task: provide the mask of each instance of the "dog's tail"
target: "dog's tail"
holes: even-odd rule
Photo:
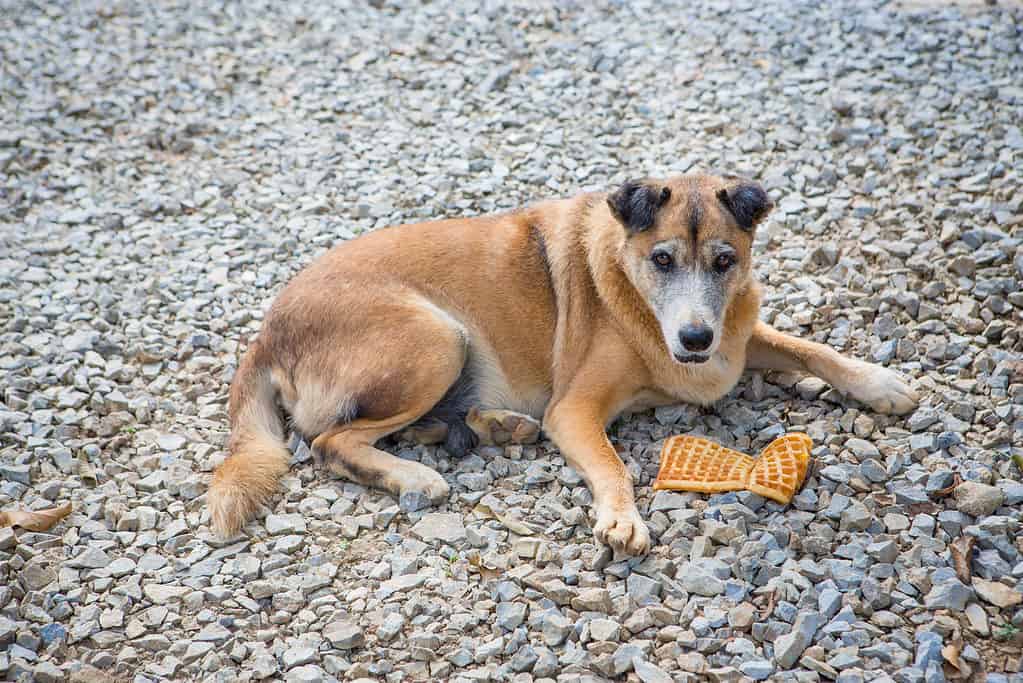
[[[222,536],[234,535],[254,515],[260,505],[276,492],[279,480],[288,471],[291,457],[284,440],[282,420],[276,404],[276,390],[273,384],[268,363],[256,339],[246,352],[231,385],[229,405],[231,428],[228,457],[215,471],[207,496],[213,530]]]

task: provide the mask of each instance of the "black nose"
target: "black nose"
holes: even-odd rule
[[[714,332],[710,327],[703,325],[687,325],[680,330],[679,335],[680,340],[683,346],[687,351],[694,352],[699,352],[704,351],[710,347],[714,337]]]

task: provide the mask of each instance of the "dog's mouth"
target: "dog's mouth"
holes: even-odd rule
[[[700,364],[707,362],[709,360],[710,356],[706,354],[680,353],[675,353],[674,356],[677,362],[685,364],[691,363]]]

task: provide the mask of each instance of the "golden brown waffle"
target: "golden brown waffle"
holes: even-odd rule
[[[687,435],[668,438],[662,448],[660,469],[653,488],[710,493],[748,489],[753,492],[784,504],[789,502],[804,481],[808,467],[812,442],[806,434],[794,433],[781,436],[769,444],[756,459],[701,437]]]
[[[784,504],[788,503],[804,481],[807,472],[812,441],[807,435],[799,433],[790,433],[773,440],[761,453],[752,469],[747,487],[750,491]]]
[[[754,459],[743,453],[726,448],[717,443],[701,437],[685,435],[668,438],[662,450],[660,470],[654,485],[654,489],[679,489],[707,493],[711,493],[744,489],[749,478],[749,473],[754,464]]]

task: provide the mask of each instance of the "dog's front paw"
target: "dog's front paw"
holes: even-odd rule
[[[610,546],[615,552],[624,552],[631,555],[645,555],[650,549],[650,536],[646,525],[633,504],[621,509],[616,509],[609,507],[598,509],[596,523],[594,527],[594,535],[598,542]]]
[[[848,383],[841,389],[853,398],[879,413],[901,415],[913,411],[919,403],[919,395],[909,384],[907,379],[899,373],[884,367],[860,361],[851,361],[853,365]]]

